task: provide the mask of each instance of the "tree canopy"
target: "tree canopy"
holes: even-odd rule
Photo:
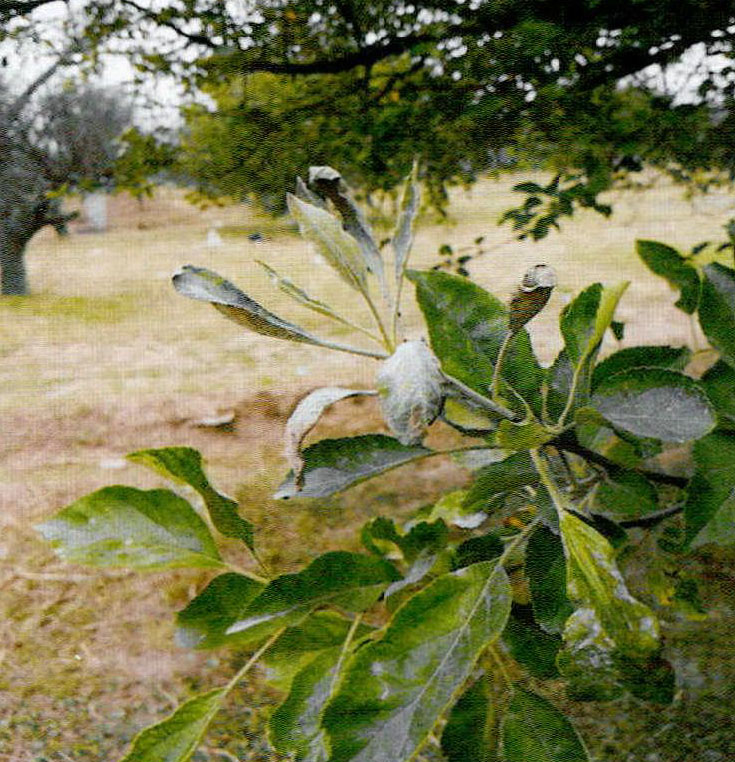
[[[562,215],[577,203],[595,206],[597,194],[621,174],[652,163],[682,179],[697,179],[702,172],[731,173],[734,8],[723,0],[562,0],[556,3],[515,0],[437,0],[417,5],[399,0],[288,0],[259,0],[253,3],[223,3],[218,0],[104,0],[86,5],[86,38],[97,51],[121,42],[142,73],[166,71],[210,92],[217,108],[191,111],[184,167],[207,193],[282,195],[285,179],[315,163],[338,165],[349,179],[369,190],[394,186],[409,170],[413,157],[420,156],[436,201],[446,182],[470,180],[508,158],[523,166],[545,166],[560,172],[560,187],[521,210],[513,220],[520,228]],[[662,90],[654,87],[650,77],[694,51],[703,65],[690,84],[679,83]]]

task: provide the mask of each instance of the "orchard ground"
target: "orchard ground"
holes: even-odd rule
[[[269,496],[286,471],[280,438],[288,415],[299,395],[319,385],[340,383],[363,388],[373,385],[375,362],[248,334],[204,304],[180,298],[169,285],[172,272],[187,263],[214,268],[273,311],[321,335],[345,341],[349,334],[289,301],[275,289],[255,260],[261,259],[343,313],[369,324],[369,316],[356,314],[354,296],[285,221],[269,219],[242,205],[197,210],[177,191],[162,189],[152,201],[112,199],[108,232],[87,234],[78,224],[63,240],[47,230],[33,241],[27,258],[33,297],[0,299],[0,454],[0,762],[56,762],[116,759],[138,728],[164,716],[192,692],[219,685],[243,655],[186,651],[174,644],[172,615],[208,580],[200,571],[148,575],[74,567],[59,562],[33,531],[32,525],[80,496],[105,485],[161,486],[160,480],[124,460],[125,453],[147,447],[188,444],[203,451],[214,484],[242,500],[243,512],[258,528],[258,542],[268,563],[281,571],[308,560],[311,552],[354,547],[354,527],[376,514],[406,514],[468,477],[448,461],[406,468],[327,501],[274,502]],[[687,201],[679,190],[661,181],[645,191],[623,191],[609,198],[616,211],[610,220],[585,212],[541,243],[515,243],[509,230],[495,226],[499,213],[513,203],[512,178],[453,192],[448,222],[423,214],[411,264],[419,268],[437,264],[440,244],[464,247],[483,234],[489,252],[468,265],[474,280],[507,299],[529,265],[544,261],[556,267],[560,283],[547,310],[529,326],[539,356],[549,363],[560,346],[556,316],[567,298],[590,282],[632,280],[617,317],[627,323],[623,345],[644,343],[705,345],[697,329],[673,305],[676,295],[639,263],[633,247],[636,237],[660,240],[686,250],[700,241],[723,239],[722,225],[735,213],[735,200],[721,192]],[[674,618],[666,625],[669,653],[683,673],[677,702],[657,711],[631,701],[569,706],[596,759],[638,762],[715,762],[735,759],[735,735],[725,686],[734,685],[735,567],[729,554],[711,551],[686,562],[701,576],[706,622]],[[194,760],[275,760],[263,741],[266,716],[278,698],[258,678],[241,687]],[[384,430],[372,401],[345,402],[329,413],[315,437]],[[409,337],[421,335],[421,322],[408,288],[403,322]],[[209,247],[206,233],[216,225],[224,244]],[[669,466],[686,470],[686,459],[672,452]],[[704,354],[695,358],[695,373],[713,360]],[[239,563],[248,561],[235,545],[226,548]],[[436,442],[451,435],[439,425],[431,435]],[[618,346],[610,336],[605,352]],[[247,237],[262,232],[261,243]]]

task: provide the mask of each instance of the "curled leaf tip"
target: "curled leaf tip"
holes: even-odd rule
[[[515,333],[523,327],[545,307],[557,282],[556,273],[548,264],[538,264],[530,268],[525,274],[519,288],[513,296],[510,303],[509,328],[511,333]]]

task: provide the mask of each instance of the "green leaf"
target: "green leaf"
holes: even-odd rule
[[[525,559],[525,574],[528,580],[534,617],[543,629],[550,633],[561,633],[568,618],[574,610],[566,594],[566,565],[562,541],[559,536],[546,527],[538,527],[531,535],[527,543]]]
[[[634,660],[621,657],[615,659],[615,664],[619,674],[621,685],[635,697],[641,700],[667,706],[674,700],[676,685],[676,674],[670,663],[662,658],[654,657],[647,659]]]
[[[351,625],[351,621],[335,611],[322,610],[313,612],[296,626],[289,627],[265,654],[262,661],[266,668],[266,678],[269,684],[285,692],[289,691],[293,679],[298,672],[306,667],[319,653],[343,644]],[[355,634],[358,639],[371,632],[373,628],[364,624],[360,624]]]
[[[518,452],[501,461],[486,466],[478,472],[475,482],[471,485],[464,502],[464,508],[469,512],[493,509],[508,492],[538,483],[538,475],[528,452]]]
[[[382,517],[378,517],[366,523],[361,532],[361,541],[368,551],[376,555],[386,557],[396,557],[397,553],[407,562],[411,563],[417,559],[419,555],[426,552],[434,554],[445,547],[448,539],[448,530],[443,520],[431,522],[422,521],[413,525],[408,532],[397,529],[393,520]]]
[[[492,700],[487,680],[482,676],[463,692],[451,710],[441,737],[441,748],[448,762],[496,762],[497,756],[495,745]]]
[[[145,729],[135,737],[130,750],[120,762],[188,762],[200,743],[211,722],[221,707],[221,703],[227,692],[227,688],[220,688],[195,697],[178,707],[174,713],[161,722]]]
[[[601,512],[608,517],[616,521],[640,518],[658,510],[658,496],[655,487],[642,475],[635,471],[620,468],[610,467],[607,471],[606,479],[596,488],[594,499],[594,512]]]
[[[537,448],[554,438],[554,434],[549,432],[544,426],[535,421],[531,421],[517,424],[507,420],[500,420],[494,440],[498,448],[509,450],[528,450]]]
[[[95,566],[117,566],[149,571],[183,567],[218,568],[224,566],[207,526],[188,502],[167,490],[146,491],[124,486],[111,486],[96,491],[76,501],[36,528],[64,561]]]
[[[571,411],[588,403],[591,388],[594,363],[605,332],[611,323],[618,303],[629,283],[624,282],[614,287],[604,287],[598,283],[589,286],[564,308],[560,317],[560,326],[565,344],[553,364],[546,372],[549,389],[548,408],[552,415],[557,415],[566,410],[572,394]]]
[[[272,747],[281,754],[295,753],[297,761],[307,759],[314,762],[326,762],[328,758],[320,722],[323,709],[332,694],[337,663],[342,649],[335,647],[321,652],[297,673],[293,679],[289,694],[283,703],[279,705],[270,717],[268,735]]]
[[[370,642],[357,651],[347,668],[342,686],[326,710],[323,721],[331,742],[332,756],[329,762],[393,762],[410,759],[423,744],[439,718],[470,674],[482,651],[499,637],[510,613],[511,593],[509,581],[503,568],[492,562],[483,562],[442,576],[411,598],[396,613],[380,640]]]
[[[384,560],[347,552],[337,551],[327,553],[315,559],[308,567],[297,573],[283,575],[269,582],[260,594],[249,603],[236,622],[227,629],[226,635],[241,633],[250,639],[260,638],[284,627],[296,625],[317,608],[325,606],[334,606],[353,612],[363,611],[375,603],[381,594],[390,583],[400,579],[400,575],[392,565]]]
[[[323,497],[331,495],[393,468],[431,455],[433,451],[419,446],[405,446],[392,437],[377,434],[346,438],[321,440],[302,452],[305,465],[302,473],[303,487],[298,489],[291,471],[274,495],[275,499],[288,499],[294,497]]]
[[[484,535],[470,538],[461,543],[456,549],[453,561],[453,568],[457,569],[481,562],[492,560],[501,556],[504,550],[504,544],[499,535],[489,532]]]
[[[382,363],[376,379],[383,418],[399,441],[405,445],[416,445],[421,443],[428,427],[440,413],[443,402],[443,379],[437,359],[423,341],[405,341],[396,350],[393,355]]]
[[[697,547],[706,543],[731,544],[735,539],[735,524],[732,520],[735,516],[735,435],[723,432],[715,432],[694,444],[695,474],[689,485],[685,509],[686,535],[689,547]]]
[[[683,370],[691,358],[691,350],[686,347],[652,346],[636,346],[634,347],[626,348],[612,354],[597,364],[593,371],[592,384],[593,389],[602,381],[617,373],[634,368],[655,367],[673,370]]]
[[[705,373],[701,380],[701,385],[717,413],[719,427],[724,429],[735,430],[735,368],[720,360]]]
[[[396,227],[391,241],[394,254],[394,261],[396,282],[399,283],[402,279],[413,242],[413,229],[420,203],[420,188],[417,181],[418,169],[418,164],[414,163],[411,173],[406,179],[400,203],[400,209]]]
[[[566,690],[570,699],[577,701],[609,701],[621,696],[624,692],[614,658],[616,645],[603,628],[596,613],[592,608],[586,607],[577,610],[568,618],[563,635],[565,647],[557,656],[557,666],[567,682]]]
[[[334,343],[317,338],[300,327],[277,316],[267,310],[223,277],[208,269],[187,265],[173,275],[173,284],[175,289],[184,296],[209,303],[227,317],[247,329],[266,336],[314,345],[337,350],[377,357],[384,357],[382,355]]]
[[[425,517],[430,520],[442,519],[448,524],[468,529],[476,528],[488,517],[484,512],[475,510],[471,505],[468,510],[465,506],[467,495],[467,490],[456,490],[444,494],[434,505],[429,507]]]
[[[591,400],[592,407],[617,429],[637,437],[650,438],[671,442],[684,442],[702,437],[715,426],[716,420],[706,396],[697,382],[685,375],[672,371],[655,368],[635,368],[617,374],[601,382],[596,389]]]
[[[440,418],[446,423],[464,434],[472,436],[483,436],[495,429],[497,422],[489,414],[467,400],[449,396],[445,398]]]
[[[632,443],[623,439],[610,427],[591,424],[578,423],[574,430],[579,444],[604,456],[615,464],[625,468],[634,468],[640,465],[641,457]]]
[[[343,229],[342,223],[327,211],[288,194],[287,199],[289,211],[298,225],[302,236],[311,241],[316,247],[318,251],[348,285],[363,293],[367,288],[367,270],[360,247],[356,239]]]
[[[514,605],[512,612],[503,634],[503,641],[507,646],[512,657],[520,664],[525,667],[532,676],[540,680],[556,678],[559,674],[556,664],[556,656],[562,645],[562,639],[558,634],[554,635],[546,632],[535,623],[529,613],[524,611],[522,607]]]
[[[228,628],[241,617],[248,605],[263,589],[264,585],[238,573],[225,573],[216,577],[181,611],[177,615],[177,641],[182,645],[204,649],[216,648],[239,640],[235,637],[226,635]]]
[[[568,357],[574,367],[579,366],[597,350],[605,332],[611,324],[617,304],[628,286],[629,282],[623,282],[613,287],[604,287],[598,283],[593,284],[580,293],[576,298],[565,307],[560,317],[560,328],[565,341],[565,349]]]
[[[407,276],[415,285],[417,298],[428,328],[432,348],[446,373],[458,379],[482,394],[487,394],[493,375],[493,369],[502,343],[508,332],[508,309],[500,300],[467,279],[437,271],[408,271]],[[528,334],[523,328],[513,337],[504,361],[502,376],[517,392],[529,400],[534,400],[541,386],[543,373],[534,354]]]
[[[658,621],[650,608],[634,598],[630,593],[616,565],[614,549],[601,534],[571,513],[564,511],[560,517],[560,525],[567,563],[567,593],[570,599],[581,607],[588,607],[594,611],[604,629],[621,653],[636,658],[649,656],[660,649]]]
[[[567,681],[567,692],[570,699],[582,701],[608,701],[620,697],[625,691],[642,700],[666,705],[674,699],[675,677],[672,667],[656,653],[638,657],[630,657],[619,652],[592,609],[582,608],[575,612],[568,621],[564,634],[565,648],[557,657],[557,665]]]
[[[202,467],[202,456],[197,450],[187,447],[166,447],[166,448],[142,450],[127,455],[129,461],[143,465],[178,483],[190,485],[202,498],[213,524],[217,530],[226,536],[242,540],[251,550],[254,545],[252,524],[238,515],[238,502],[216,491],[209,482]]]
[[[718,263],[711,263],[704,267],[704,278],[699,309],[699,319],[702,329],[711,343],[721,354],[723,359],[735,368],[735,271]]]
[[[688,314],[693,314],[697,308],[700,292],[700,279],[696,269],[688,263],[674,248],[658,242],[647,240],[636,240],[637,253],[652,272],[666,279],[674,289],[680,290],[681,294],[675,306]]]
[[[589,762],[589,757],[582,741],[568,719],[547,700],[529,691],[516,687],[501,726],[503,754],[505,762]]]

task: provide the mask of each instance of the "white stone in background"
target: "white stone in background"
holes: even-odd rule
[[[206,239],[206,245],[213,248],[223,246],[223,241],[220,235],[215,227],[211,227],[208,232]]]
[[[113,470],[117,470],[125,468],[130,464],[125,459],[119,458],[110,458],[108,459],[103,459],[99,461],[99,467],[103,469]]]
[[[102,192],[86,193],[83,200],[83,208],[85,221],[90,229],[96,232],[102,232],[106,230],[108,222],[107,213],[107,204],[108,198],[106,193]]]

